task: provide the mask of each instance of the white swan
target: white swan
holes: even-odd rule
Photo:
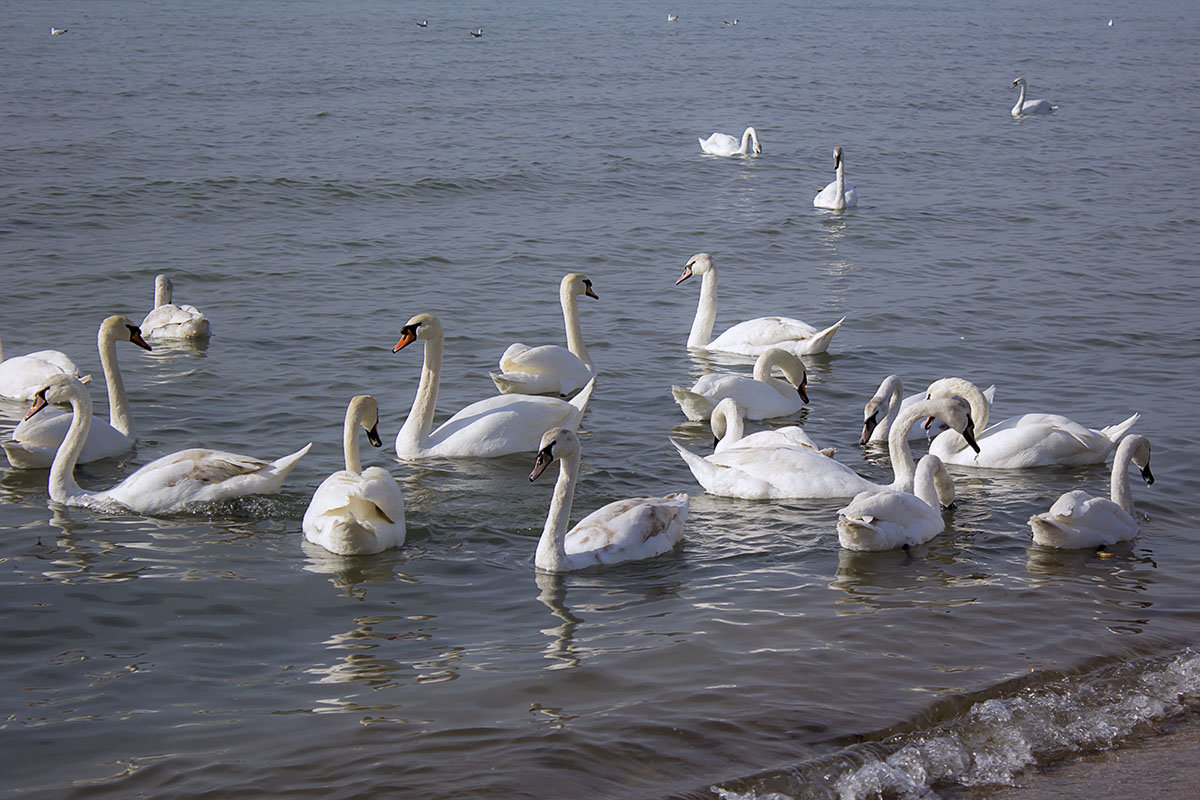
[[[1121,438],[1141,417],[1136,413],[1120,423],[1097,430],[1087,428],[1062,415],[1034,413],[1013,417],[988,427],[989,407],[982,393],[970,382],[960,378],[943,378],[931,384],[927,391],[929,398],[958,396],[967,400],[976,423],[978,450],[974,454],[966,451],[962,438],[952,431],[943,432],[931,443],[930,450],[948,464],[985,468],[1015,469],[1054,465],[1078,465],[1103,463]]]
[[[955,498],[954,485],[943,464],[936,455],[926,454],[917,465],[913,493],[892,491],[859,493],[847,506],[838,510],[838,541],[843,548],[860,551],[880,551],[912,546],[927,542],[946,528],[940,509],[949,506]]]
[[[813,203],[814,207],[832,210],[842,210],[846,208],[857,206],[858,200],[855,188],[844,179],[843,149],[839,146],[834,148],[835,170],[835,180],[826,185],[815,197]]]
[[[559,294],[568,346],[548,345],[533,347],[516,342],[507,348],[499,362],[501,374],[491,373],[491,377],[500,393],[541,394],[554,394],[567,395],[581,388],[595,376],[595,369],[584,345],[576,298],[579,294],[598,299],[590,280],[581,273],[572,273],[561,278]]]
[[[902,382],[898,375],[888,375],[880,385],[876,392],[864,407],[864,424],[860,444],[871,442],[887,442],[892,423],[901,410],[920,400],[925,398],[925,393],[921,392],[904,397]],[[938,422],[927,431],[918,420],[911,428],[908,435],[908,440],[919,440],[933,437],[947,429],[943,423]],[[991,385],[982,392],[989,405],[994,402],[995,386]]]
[[[73,361],[60,351],[54,350],[45,350],[37,351],[5,360],[3,356],[3,347],[0,343],[0,396],[11,399],[23,401],[31,401],[38,390],[54,375],[70,375],[85,383],[90,382],[90,376],[81,374]]]
[[[302,528],[307,540],[339,555],[367,555],[403,545],[406,535],[403,494],[398,484],[389,472],[379,467],[362,469],[358,433],[360,427],[366,430],[367,439],[375,448],[382,445],[378,430],[378,408],[376,400],[371,395],[358,395],[349,402],[344,422],[343,437],[345,469],[331,474],[317,488],[303,517]]]
[[[210,323],[195,306],[184,304],[172,304],[172,283],[165,274],[158,274],[155,280],[155,292],[154,307],[144,318],[140,327],[145,337],[150,339],[171,340],[207,340],[210,335]]]
[[[754,364],[753,377],[732,373],[711,373],[700,377],[690,390],[680,386],[672,386],[672,395],[689,420],[698,421],[709,419],[716,404],[726,397],[735,399],[748,419],[757,420],[794,414],[808,402],[806,387],[807,378],[805,366],[796,355],[775,347],[763,351]],[[777,365],[789,380],[785,381],[774,376],[771,371]]]
[[[728,134],[717,132],[712,133],[707,139],[698,139],[701,149],[704,153],[718,156],[751,155],[757,155],[761,153],[762,149],[754,127],[747,127],[740,140]]]
[[[542,433],[553,427],[577,428],[594,387],[594,378],[569,402],[556,398],[525,395],[498,395],[472,404],[462,409],[436,429],[432,429],[440,378],[444,345],[443,329],[437,318],[429,314],[417,314],[402,327],[402,337],[392,350],[396,353],[418,339],[425,342],[424,360],[419,385],[409,414],[396,439],[396,454],[401,460],[431,457],[492,457],[536,449]]]
[[[62,35],[68,32],[69,29],[65,28],[57,28],[52,26],[50,29],[50,33],[52,36],[57,35]]]
[[[179,510],[189,503],[221,500],[253,494],[275,493],[297,462],[311,447],[311,443],[294,453],[271,462],[244,455],[199,448],[175,452],[147,463],[114,487],[100,492],[84,491],[75,481],[73,474],[77,459],[85,442],[92,417],[92,401],[82,383],[70,376],[55,376],[35,394],[34,404],[26,418],[32,417],[49,403],[71,403],[73,416],[69,430],[55,457],[50,471],[48,488],[51,500],[67,505],[112,510],[128,510],[143,514],[163,514]]]
[[[1153,485],[1154,479],[1150,466],[1150,445],[1145,436],[1130,435],[1121,440],[1114,457],[1110,486],[1111,499],[1091,497],[1081,489],[1065,493],[1051,506],[1048,512],[1031,516],[1029,520],[1035,544],[1064,549],[1095,548],[1134,538],[1138,532],[1128,475],[1128,467],[1131,462],[1138,466],[1147,485]]]
[[[1029,114],[1048,113],[1054,111],[1056,107],[1051,105],[1049,101],[1042,99],[1026,100],[1027,83],[1024,77],[1018,77],[1010,84],[1010,89],[1020,87],[1018,100],[1011,110],[1011,115],[1015,117]]]
[[[889,450],[894,479],[891,484],[877,484],[867,480],[843,464],[808,447],[781,445],[758,447],[737,443],[703,458],[673,442],[699,483],[711,494],[746,499],[788,499],[852,497],[861,492],[887,490],[912,491],[915,467],[907,440],[903,433],[919,417],[929,415],[937,417],[973,441],[973,425],[968,404],[960,398],[920,401],[903,413],[889,440]]]
[[[686,347],[751,356],[757,356],[769,347],[779,347],[795,355],[808,355],[826,352],[831,339],[846,317],[823,330],[818,330],[802,321],[785,317],[760,317],[742,322],[728,329],[715,339],[711,339],[716,316],[717,271],[708,253],[699,253],[690,258],[675,286],[695,275],[703,276],[699,302]]]
[[[536,550],[535,567],[546,572],[562,572],[653,557],[673,549],[681,539],[689,508],[689,496],[683,493],[674,493],[661,497],[642,497],[614,501],[587,515],[568,532],[568,527],[580,465],[580,444],[575,432],[564,428],[555,428],[545,432],[540,441],[535,464],[528,478],[533,481],[557,458],[560,462],[560,469],[548,515]]]
[[[744,434],[744,411],[734,398],[728,397],[721,400],[713,409],[710,416],[710,426],[715,439],[713,451],[717,452],[735,447],[746,447],[755,448],[779,446],[795,446],[808,448],[832,458],[836,453],[835,448],[821,448],[800,425],[794,425],[760,431],[748,435]]]
[[[109,420],[93,419],[83,447],[77,459],[78,465],[127,453],[133,446],[137,438],[129,404],[117,360],[116,344],[118,340],[129,341],[147,350],[152,349],[144,340],[138,327],[130,324],[124,316],[114,315],[101,322],[97,337],[99,354],[105,376],[109,405]],[[20,468],[49,468],[71,424],[72,414],[55,410],[43,412],[35,418],[21,421],[12,432],[12,440],[1,442],[11,465]]]

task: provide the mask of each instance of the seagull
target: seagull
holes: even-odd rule
[[[50,30],[51,35],[60,35],[64,34],[68,32],[68,28],[59,28],[51,27]]]
[[[469,32],[471,36],[477,38],[481,37],[483,34],[483,28],[481,27],[477,30]]]
[[[738,19],[736,18],[731,21],[727,20],[723,20],[725,25],[730,26],[736,26],[738,23]]]
[[[428,21],[429,20],[425,19],[416,23],[418,27],[424,28],[428,27]]]
[[[667,21],[669,22],[673,22],[677,20],[679,15],[675,14],[668,14],[667,17]]]

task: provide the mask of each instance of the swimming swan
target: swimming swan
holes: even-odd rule
[[[50,471],[48,488],[51,500],[67,505],[110,510],[125,510],[151,515],[173,512],[190,503],[221,500],[253,494],[275,493],[297,462],[311,447],[311,442],[297,452],[270,462],[239,454],[199,448],[179,451],[147,463],[114,487],[100,492],[85,491],[78,486],[73,476],[76,461],[86,440],[92,417],[92,401],[82,383],[70,376],[55,376],[35,394],[34,404],[26,418],[34,416],[49,403],[71,403],[73,416],[69,430],[55,457]]]
[[[155,292],[154,307],[144,318],[140,326],[146,338],[165,340],[207,340],[210,335],[210,323],[199,310],[192,305],[172,303],[172,283],[166,274],[158,274],[155,280]]]
[[[698,139],[701,149],[704,153],[718,156],[751,155],[759,155],[762,150],[754,127],[747,127],[740,140],[728,134],[717,132],[712,133],[707,139]]]
[[[62,351],[52,350],[42,350],[4,360],[3,349],[0,344],[0,396],[15,400],[26,401],[32,400],[36,392],[54,375],[71,375],[86,384],[90,381],[90,376],[80,374],[78,367]]]
[[[699,253],[690,258],[675,286],[695,275],[703,276],[699,302],[686,347],[752,356],[758,356],[769,347],[779,347],[795,355],[806,355],[826,352],[833,335],[844,321],[845,317],[824,330],[819,330],[799,320],[785,317],[761,317],[741,322],[710,341],[716,316],[717,271],[709,253]]]
[[[860,444],[871,442],[887,442],[892,423],[901,410],[926,397],[923,391],[904,398],[902,381],[897,375],[888,375],[880,385],[876,392],[864,407],[864,424]],[[930,439],[948,428],[939,421],[927,431],[918,420],[911,428],[908,435],[909,440]],[[982,392],[989,405],[994,402],[995,386],[991,385]]]
[[[491,377],[500,393],[541,394],[567,395],[583,387],[595,374],[595,369],[584,345],[576,300],[578,294],[598,299],[590,280],[581,273],[572,273],[562,277],[559,294],[568,346],[548,345],[533,347],[516,342],[507,348],[499,362],[501,374],[491,373]]]
[[[1027,83],[1024,77],[1018,77],[1010,84],[1010,89],[1020,87],[1018,100],[1011,110],[1011,115],[1016,117],[1028,114],[1049,113],[1054,111],[1056,107],[1051,105],[1049,101],[1042,99],[1026,100]]]
[[[83,447],[77,459],[77,465],[123,454],[131,450],[137,438],[128,400],[117,360],[116,341],[129,341],[148,351],[152,349],[144,340],[138,327],[130,324],[125,316],[113,315],[101,322],[97,337],[99,354],[105,376],[109,405],[109,420],[93,418]],[[11,440],[1,443],[11,464],[20,468],[46,468],[50,466],[71,424],[72,414],[55,410],[41,413],[35,418],[22,421],[13,431]]]
[[[880,551],[912,546],[927,542],[946,529],[941,509],[953,503],[955,495],[954,485],[943,464],[936,455],[926,454],[917,465],[913,493],[892,491],[859,493],[847,506],[838,510],[838,536],[841,547],[858,551]]]
[[[944,398],[915,404],[901,415],[889,439],[889,450],[894,479],[891,484],[877,484],[867,480],[843,464],[808,447],[777,445],[757,447],[736,443],[702,458],[673,442],[699,483],[711,494],[746,499],[814,499],[852,497],[863,491],[912,491],[915,467],[907,439],[902,433],[921,416],[936,416],[973,442],[973,425],[968,404],[960,398]]]
[[[562,572],[653,557],[673,549],[681,539],[689,508],[688,494],[674,493],[661,497],[630,498],[609,503],[583,518],[571,530],[567,531],[580,464],[580,447],[577,435],[570,429],[554,428],[543,433],[529,481],[533,481],[557,458],[560,462],[560,469],[548,515],[536,550],[535,567],[546,572]]]
[[[709,419],[716,404],[726,397],[735,399],[748,419],[754,420],[791,415],[800,410],[808,401],[806,389],[807,376],[804,364],[798,357],[780,348],[773,347],[763,351],[755,362],[752,377],[734,373],[712,373],[701,376],[689,390],[681,386],[672,386],[672,395],[689,420],[698,421]],[[774,377],[771,370],[777,366],[785,373],[787,381]]]
[[[1035,544],[1064,549],[1095,548],[1134,538],[1138,532],[1128,475],[1128,467],[1131,462],[1138,466],[1147,485],[1153,485],[1154,479],[1150,466],[1150,444],[1146,437],[1139,435],[1130,435],[1121,440],[1114,457],[1110,487],[1111,499],[1091,497],[1081,489],[1065,493],[1051,506],[1048,512],[1031,516],[1029,520]]]
[[[710,415],[710,426],[715,439],[713,451],[717,452],[734,447],[751,447],[796,446],[808,448],[821,453],[832,458],[836,453],[835,448],[821,448],[800,425],[794,425],[760,431],[748,435],[744,434],[745,412],[733,397],[726,397],[716,404]]]
[[[1029,414],[1013,417],[988,427],[989,407],[984,395],[970,382],[960,378],[944,378],[931,384],[926,392],[929,398],[958,396],[970,403],[972,416],[976,421],[978,449],[976,453],[967,452],[962,438],[952,431],[943,432],[931,443],[930,450],[948,464],[985,468],[1017,469],[1053,465],[1078,465],[1103,463],[1121,438],[1141,417],[1136,413],[1120,423],[1099,430],[1089,429],[1064,416],[1052,414]]]
[[[396,453],[401,460],[434,457],[493,457],[536,449],[542,433],[553,427],[577,428],[594,387],[594,378],[569,402],[556,398],[525,395],[498,395],[472,404],[462,409],[436,429],[432,429],[441,372],[444,344],[443,328],[437,318],[429,314],[417,314],[404,325],[401,338],[392,351],[397,352],[418,340],[425,341],[424,359],[419,385],[409,414],[396,439]]]
[[[835,180],[831,182],[815,196],[813,203],[814,207],[832,210],[842,210],[846,208],[857,206],[858,200],[855,188],[844,179],[843,149],[839,146],[834,148],[835,170]]]
[[[383,445],[378,430],[378,408],[376,400],[371,395],[357,395],[348,404],[343,431],[345,469],[331,474],[317,488],[303,518],[302,527],[306,540],[338,555],[367,555],[403,545],[406,535],[403,494],[398,483],[387,470],[376,466],[362,470],[358,434],[359,427],[365,429],[368,441],[375,447]]]

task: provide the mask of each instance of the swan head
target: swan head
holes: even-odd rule
[[[352,399],[350,405],[356,418],[365,431],[370,444],[375,447],[382,447],[382,440],[378,431],[378,403],[372,395],[358,395]]]
[[[68,404],[79,397],[87,397],[87,392],[82,382],[73,376],[62,374],[58,374],[51,377],[44,386],[35,393],[33,405],[23,419],[30,419],[48,405],[55,404]]]
[[[774,367],[779,367],[789,381],[796,389],[803,402],[808,405],[809,401],[806,389],[807,385],[807,372],[804,363],[798,356],[781,348],[772,347],[763,351],[756,362],[754,373],[756,380],[761,380],[760,375],[769,374]]]
[[[702,275],[715,269],[710,255],[706,253],[697,253],[688,260],[681,275],[674,285],[678,285],[694,275]]]
[[[100,328],[99,337],[103,340],[117,341],[122,339],[127,340],[148,351],[152,351],[152,347],[143,339],[140,327],[130,323],[126,317],[119,315],[113,315],[103,321]]]
[[[1018,77],[1013,80],[1012,84],[1010,85],[1010,89],[1018,88],[1020,86],[1026,86],[1026,81],[1024,77]]]
[[[575,295],[585,295],[594,299],[599,299],[593,288],[591,280],[581,273],[571,273],[563,277],[560,286],[560,291]]]
[[[533,468],[528,478],[531,482],[541,475],[550,464],[556,459],[566,458],[579,452],[579,440],[574,431],[564,428],[552,428],[544,433],[541,439]]]
[[[1126,438],[1127,447],[1133,447],[1132,462],[1141,469],[1141,476],[1147,485],[1152,485],[1155,480],[1150,468],[1150,456],[1151,450],[1149,440],[1143,435],[1133,435]]]
[[[834,165],[835,171],[842,165],[843,157],[843,150],[841,146],[835,147],[833,152],[834,156]]]
[[[430,340],[441,339],[443,334],[441,324],[432,314],[422,313],[414,316],[402,327],[401,338],[393,349],[393,353],[398,352],[418,340]]]
[[[936,417],[963,436],[967,443],[976,453],[980,453],[980,448],[975,439],[975,429],[974,422],[971,416],[969,402],[960,396],[950,396],[936,397],[923,401],[928,404],[927,416],[925,423],[926,430],[931,425],[933,417]]]
[[[859,444],[864,445],[868,443],[875,429],[886,415],[890,405],[886,398],[873,397],[864,408],[864,421]]]

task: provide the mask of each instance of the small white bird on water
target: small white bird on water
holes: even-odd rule
[[[668,14],[667,17],[667,21],[669,22],[673,22],[677,20],[679,15],[675,14]]]
[[[736,26],[739,20],[735,17],[732,21],[728,20],[723,20],[727,26]]]
[[[50,29],[51,36],[64,34],[68,32],[68,28],[56,28],[52,26]]]
[[[480,38],[483,34],[483,28],[481,26],[479,29],[470,32],[471,37]]]
[[[1110,18],[1108,21],[1107,25],[1110,27],[1114,27],[1114,23],[1113,19]]]
[[[427,18],[417,22],[417,26],[423,28],[427,28],[428,26],[428,22]]]

